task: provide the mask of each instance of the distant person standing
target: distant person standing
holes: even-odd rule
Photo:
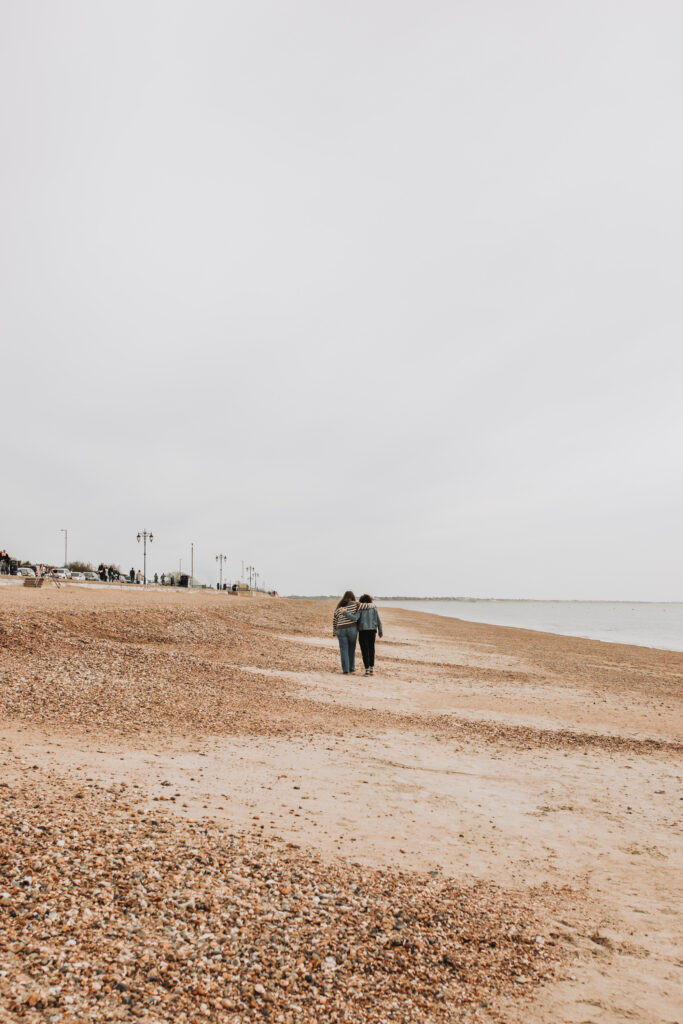
[[[162,573],[161,576],[161,584],[164,585],[165,585],[166,576],[165,573]]]
[[[359,607],[360,613],[358,622],[359,640],[366,676],[374,674],[375,654],[375,644],[376,636],[383,637],[383,630],[380,616],[371,596],[366,593],[359,598]]]
[[[131,568],[129,574],[129,580],[131,584],[135,582],[135,572],[134,568]]]
[[[159,583],[159,577],[157,572],[155,572],[154,577],[154,581],[155,585]]]
[[[139,584],[142,582],[142,574],[140,569],[138,569],[136,576],[136,583]]]
[[[337,637],[339,644],[342,670],[343,674],[355,673],[355,654],[358,631],[357,624],[360,614],[359,605],[352,591],[346,591],[335,609],[333,620],[333,635]]]

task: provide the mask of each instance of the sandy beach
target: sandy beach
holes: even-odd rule
[[[682,689],[683,654],[583,640],[386,608],[375,677],[342,676],[331,628],[332,603],[72,584],[34,589],[0,586],[0,1021],[140,1020],[145,1021],[472,1021],[535,1024],[672,1024],[683,1021]]]

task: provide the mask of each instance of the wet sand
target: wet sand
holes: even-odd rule
[[[375,677],[341,676],[329,627],[331,607],[322,603],[70,586],[38,590],[1,589],[0,766],[7,788],[27,783],[43,794],[124,792],[128,807],[193,825],[209,822],[328,865],[353,864],[359,872],[394,871],[417,883],[426,878],[495,888],[498,901],[521,899],[534,917],[535,943],[551,954],[552,975],[538,968],[538,978],[500,971],[499,983],[460,1004],[437,981],[417,1011],[396,996],[397,1008],[382,1009],[386,1019],[595,1023],[681,1021],[681,867],[681,694],[683,655],[382,609],[387,638],[379,643]],[[215,1010],[217,1020],[259,1019],[256,1009]],[[377,1020],[370,1003],[348,1006],[347,1020]],[[288,1021],[290,1010],[280,998],[269,1009]],[[307,1020],[305,1006],[290,1019]]]

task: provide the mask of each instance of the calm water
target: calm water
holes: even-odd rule
[[[398,607],[472,621],[522,628],[612,642],[679,651],[683,651],[683,603],[616,602],[526,601],[501,600],[460,601],[377,601],[378,605]]]

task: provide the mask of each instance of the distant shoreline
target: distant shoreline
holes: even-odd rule
[[[458,596],[420,596],[398,595],[377,595],[374,600],[379,601],[446,602],[489,603],[493,602],[502,603],[552,603],[575,604],[683,604],[683,597],[679,600],[665,599],[660,600],[636,598],[632,599],[562,598],[514,598],[486,597],[482,598]],[[339,594],[316,595],[287,594],[283,596],[288,599],[299,600],[339,600]]]

